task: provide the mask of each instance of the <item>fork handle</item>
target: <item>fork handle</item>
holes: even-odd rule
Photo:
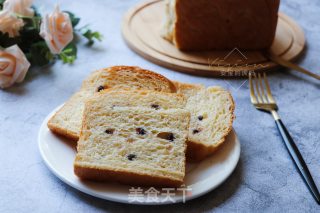
[[[292,69],[305,74],[312,77],[317,79],[320,80],[320,75],[317,74],[309,71],[302,67],[289,61],[282,58],[273,54],[271,54],[269,53],[268,55],[271,60],[276,63],[287,68]]]
[[[304,180],[313,196],[319,205],[320,205],[320,195],[318,190],[313,179],[307,166],[299,150],[282,121],[278,117],[275,121],[279,131],[286,146],[286,147],[295,163],[295,164]]]

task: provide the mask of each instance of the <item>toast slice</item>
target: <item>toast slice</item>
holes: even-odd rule
[[[99,70],[92,73],[88,78],[84,80],[82,88],[91,90],[91,91],[95,92],[110,88],[124,90],[122,89],[147,90],[151,90],[161,92],[173,93],[176,92],[175,85],[169,80],[163,76],[157,73],[137,67],[133,66],[114,66],[108,68]]]
[[[111,88],[114,90],[131,89],[153,90],[155,91],[171,93],[176,91],[175,86],[167,79],[161,75],[138,67],[126,66],[115,66],[108,68],[99,70],[92,73],[84,82],[80,90],[67,101],[64,105],[48,122],[49,129],[55,133],[76,141],[79,139],[80,132],[85,101],[96,93]]]
[[[146,92],[146,94],[138,95],[133,91],[128,92],[110,93],[107,92],[102,94],[96,95],[87,102],[85,108],[83,124],[77,149],[78,149],[74,164],[74,172],[79,178],[84,179],[102,181],[115,181],[133,185],[164,186],[180,186],[183,182],[185,174],[185,159],[186,141],[190,114],[187,110],[176,108],[172,108],[170,104],[164,106],[167,102],[162,98],[158,104],[162,107],[158,109],[149,106],[151,100],[157,96],[162,95],[164,98],[165,94]],[[127,104],[123,104],[123,96],[134,95],[141,101],[135,101],[136,104],[140,103],[141,105],[132,106],[130,99]],[[167,101],[176,99],[177,103],[182,100],[180,95],[176,95],[172,94],[167,97]]]
[[[185,95],[187,99],[186,109],[190,111],[190,123],[188,132],[187,155],[187,161],[199,161],[214,153],[220,145],[224,143],[226,136],[231,132],[234,118],[234,109],[235,107],[233,99],[229,92],[220,87],[208,87],[206,90],[204,86],[196,84],[188,84],[176,82],[177,92]]]
[[[87,99],[93,95],[92,92],[83,89],[75,93],[50,119],[47,124],[50,130],[55,133],[62,136],[66,137],[74,141],[78,140],[81,127],[82,123],[82,119],[84,108],[84,104]]]

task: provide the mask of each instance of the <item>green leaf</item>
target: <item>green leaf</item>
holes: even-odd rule
[[[75,14],[69,11],[63,11],[69,15],[73,28],[75,28],[75,26],[79,23],[80,19],[80,18],[75,16]]]
[[[62,63],[67,63],[72,64],[75,60],[77,57],[77,49],[76,45],[72,42],[68,44],[59,55],[59,59],[60,59],[64,62]]]
[[[18,15],[17,17],[22,19],[24,21],[24,25],[23,29],[26,30],[35,30],[40,31],[40,29],[41,17],[37,16],[31,17],[33,18]]]
[[[1,11],[3,7],[3,3],[6,1],[4,0],[0,0],[0,9]]]
[[[83,36],[88,39],[88,44],[91,45],[93,44],[95,40],[102,41],[103,36],[98,32],[96,31],[93,32],[89,29],[88,29],[83,33],[82,34]]]
[[[20,37],[16,37],[12,38],[8,36],[10,35],[8,33],[4,33],[0,31],[0,46],[3,46],[1,47],[6,48],[15,44],[16,44],[20,43],[21,39]]]
[[[44,66],[51,62],[54,58],[54,56],[50,51],[45,42],[46,41],[38,41],[40,42],[33,43],[30,47],[30,49],[28,53],[26,54],[32,65]]]

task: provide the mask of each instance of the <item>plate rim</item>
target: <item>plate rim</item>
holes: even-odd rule
[[[45,164],[48,169],[60,180],[69,186],[76,189],[81,192],[94,197],[104,200],[120,203],[136,205],[162,205],[175,204],[183,202],[183,196],[176,196],[173,198],[175,202],[170,202],[169,200],[165,202],[130,202],[127,200],[119,199],[112,196],[106,195],[102,195],[94,190],[90,189],[83,185],[79,186],[78,184],[71,181],[67,178],[60,174],[57,170],[52,164],[46,155],[44,150],[42,147],[42,136],[45,129],[51,133],[49,134],[54,134],[48,129],[47,124],[48,121],[54,113],[58,111],[64,104],[61,104],[49,113],[42,122],[39,129],[37,138],[38,142],[38,147],[41,157]],[[237,147],[235,152],[236,158],[235,163],[231,166],[229,171],[214,185],[210,186],[205,189],[194,195],[185,197],[185,202],[195,199],[215,189],[221,185],[234,171],[240,159],[241,145],[238,137],[237,136],[236,131],[232,127],[232,131],[235,137],[235,147]],[[208,180],[204,179],[203,181]]]

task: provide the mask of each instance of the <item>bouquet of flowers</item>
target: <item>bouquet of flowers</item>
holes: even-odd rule
[[[76,43],[74,38],[78,35],[84,36],[88,41],[90,45],[96,40],[101,41],[102,37],[100,33],[91,31],[87,26],[77,29],[75,28],[81,20],[72,13],[67,11],[61,11],[57,5],[53,12],[42,17],[35,7],[32,4],[33,0],[0,0],[0,88],[6,88],[16,83],[22,82],[31,66],[43,66],[57,60],[61,60],[65,63],[73,63],[76,58],[77,52]]]

